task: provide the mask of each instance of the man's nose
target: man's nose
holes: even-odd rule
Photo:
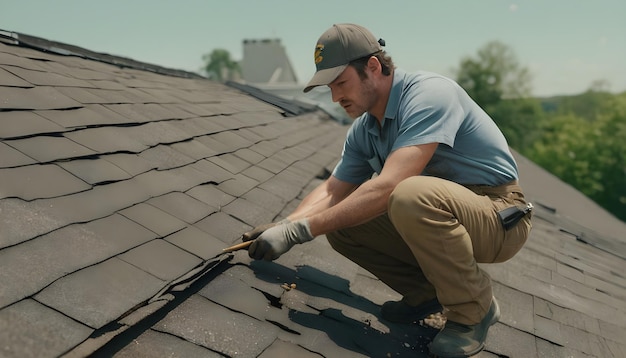
[[[339,102],[342,98],[343,97],[339,90],[336,88],[331,88],[331,93],[332,101],[335,102]]]

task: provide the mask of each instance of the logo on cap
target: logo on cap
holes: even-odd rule
[[[314,61],[316,65],[320,63],[323,59],[323,55],[322,57],[321,55],[325,45],[318,43],[316,46],[314,54]]]

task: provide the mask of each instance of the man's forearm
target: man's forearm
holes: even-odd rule
[[[358,188],[343,200],[335,205],[308,217],[310,226],[311,233],[315,236],[329,233],[343,228],[355,226],[368,221],[385,213],[387,209],[387,203],[389,196],[393,190],[394,186],[378,182],[374,179],[367,182]]]
[[[291,220],[296,220],[306,218],[322,212],[335,205],[346,197],[357,186],[340,182],[333,178],[332,178],[317,186],[311,193],[306,196],[298,206],[288,217]]]

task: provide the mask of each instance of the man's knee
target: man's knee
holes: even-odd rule
[[[405,179],[398,184],[392,192],[388,201],[388,213],[393,222],[393,217],[409,212],[414,213],[422,207],[425,203],[423,199],[425,198],[424,193],[426,192],[427,184],[424,179],[424,177],[418,176],[413,176]]]

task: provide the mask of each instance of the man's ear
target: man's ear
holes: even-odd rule
[[[381,73],[382,71],[382,66],[377,57],[375,56],[371,56],[368,61],[367,64],[367,68],[370,72],[375,73]]]

